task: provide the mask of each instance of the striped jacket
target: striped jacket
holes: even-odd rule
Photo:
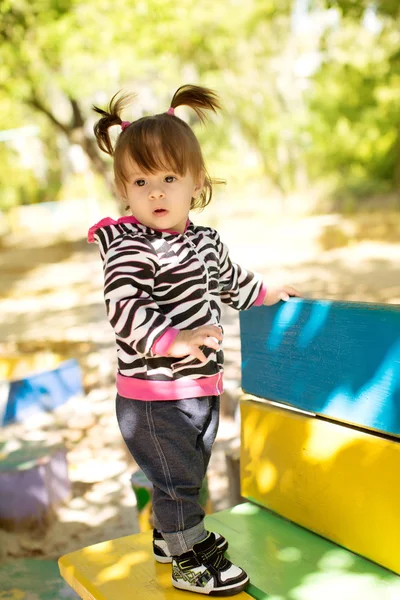
[[[118,365],[117,390],[120,395],[137,400],[170,400],[220,394],[222,390],[223,351],[201,347],[208,360],[203,363],[192,356],[177,358],[167,356],[167,350],[179,331],[211,324],[220,325],[221,301],[240,311],[263,303],[266,291],[261,278],[231,262],[226,248],[215,229],[194,225],[188,220],[184,234],[167,230],[154,230],[141,224],[133,217],[123,217],[115,221],[109,218],[104,219],[89,229],[88,242],[98,242],[104,269],[104,294],[107,314],[116,336]]]

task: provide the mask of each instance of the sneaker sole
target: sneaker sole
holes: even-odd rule
[[[172,557],[160,556],[154,553],[154,557],[157,562],[165,564],[167,563],[171,563],[172,561]]]
[[[204,590],[204,588],[197,588],[185,582],[178,582],[173,579],[172,582],[173,586],[177,589],[198,593],[205,595],[225,597],[235,595],[245,590],[250,582],[248,577],[244,581],[239,584],[230,586],[223,588],[212,590],[209,592]]]
[[[152,553],[156,561],[163,564],[172,563],[172,557],[170,556],[162,556],[156,554],[156,553]],[[225,542],[220,546],[219,547],[217,543],[217,546],[220,551],[225,552],[228,548],[228,542],[226,539]]]

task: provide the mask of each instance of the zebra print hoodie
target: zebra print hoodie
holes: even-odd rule
[[[104,271],[104,294],[107,314],[116,336],[118,366],[117,389],[120,396],[140,400],[171,400],[220,394],[222,390],[223,351],[201,347],[208,360],[203,363],[192,356],[177,358],[167,356],[168,348],[180,330],[212,324],[220,326],[220,300],[238,310],[244,310],[263,303],[266,291],[261,278],[231,262],[226,248],[215,229],[195,225],[188,220],[184,234],[168,230],[154,230],[141,224],[133,217],[123,217],[115,221],[110,218],[103,219],[89,230],[88,241],[99,245]]]

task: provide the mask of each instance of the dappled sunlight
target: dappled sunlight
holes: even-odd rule
[[[274,464],[267,460],[263,460],[260,464],[257,476],[258,478],[258,486],[261,493],[266,493],[273,489],[277,482],[279,474]]]
[[[116,541],[138,530],[148,515],[139,520],[130,478],[136,465],[123,444],[115,417],[115,335],[107,319],[103,293],[103,272],[97,244],[86,244],[87,227],[107,216],[118,217],[125,209],[113,182],[113,156],[106,156],[95,142],[93,104],[104,108],[114,92],[128,86],[136,97],[123,118],[132,120],[168,110],[175,88],[190,81],[215,89],[223,107],[203,125],[191,107],[176,108],[198,137],[210,176],[227,180],[227,185],[215,185],[212,204],[203,212],[189,215],[196,224],[215,227],[229,248],[231,260],[262,276],[267,286],[293,284],[305,298],[282,303],[263,347],[271,354],[254,357],[259,370],[249,375],[262,388],[266,381],[276,406],[264,421],[255,414],[246,417],[241,464],[245,494],[311,526],[340,543],[352,537],[360,546],[399,566],[400,517],[399,446],[392,441],[400,434],[400,344],[384,321],[371,331],[362,318],[358,337],[347,323],[332,335],[330,327],[337,316],[332,300],[400,304],[399,105],[399,0],[336,0],[280,2],[186,2],[107,0],[6,2],[2,2],[1,74],[0,311],[0,391],[21,374],[7,357],[22,353],[31,371],[54,368],[50,357],[31,360],[38,348],[79,362],[83,375],[83,409],[58,414],[47,405],[42,423],[28,419],[6,437],[59,441],[67,452],[72,493],[44,535],[0,533],[0,556],[11,563],[20,557],[56,558],[86,546],[81,555],[89,562],[66,567],[71,580],[81,568],[81,588],[95,581],[101,590],[86,589],[85,597],[142,600],[152,597],[174,599],[169,566],[154,563],[150,537],[138,544]],[[399,600],[400,586],[363,572],[357,557],[339,549],[314,554],[313,563],[299,539],[254,531],[246,556],[264,574],[272,562],[271,581],[282,578],[280,593],[265,595],[268,600]],[[237,312],[227,318],[223,312],[226,393],[220,406],[236,416],[241,376],[252,370],[253,357],[240,362]],[[219,478],[228,481],[220,498],[226,508],[239,462],[235,454],[235,475],[227,475],[227,464],[209,473],[213,502]],[[10,594],[36,600],[44,594],[14,582]],[[277,417],[281,402],[296,403],[303,412],[290,411],[291,425]],[[369,447],[356,427],[378,431]],[[27,504],[39,499],[40,490],[33,485],[27,491]],[[375,343],[384,328],[387,344],[380,354]],[[234,517],[253,515],[255,508],[237,508]],[[345,430],[335,430],[334,419],[346,421]],[[113,145],[122,128],[109,129]],[[254,597],[264,599],[264,589],[253,587]],[[307,308],[308,298],[327,299]],[[243,542],[233,529],[232,546]],[[293,580],[284,580],[288,571],[294,573]],[[222,459],[234,457],[223,449]],[[94,391],[104,396],[98,403]]]
[[[83,590],[93,595],[97,594],[103,598],[113,597],[123,599],[133,597],[147,598],[147,593],[152,597],[167,600],[177,600],[182,594],[171,585],[171,564],[159,564],[154,558],[152,547],[152,531],[127,536],[91,546],[63,556],[60,560],[61,571],[64,577],[71,587],[79,592]]]
[[[292,589],[289,596],[291,600],[321,600],[322,596],[326,600],[352,600],[356,598],[364,598],[364,600],[396,600],[398,592],[400,594],[400,583],[394,582],[390,583],[383,581],[377,576],[361,573],[347,573],[339,569],[332,572],[313,573],[304,577],[301,583]]]
[[[299,548],[291,547],[282,548],[276,552],[276,558],[280,561],[287,563],[298,562],[302,557],[302,553]]]
[[[382,402],[382,398],[391,399],[400,388],[400,370],[398,366],[400,359],[400,342],[396,342],[388,351],[378,368],[369,381],[368,381],[356,392],[350,389],[350,386],[342,386],[337,390],[333,390],[327,399],[324,408],[327,414],[335,415],[344,411],[346,406],[347,421],[356,423],[362,421],[368,417],[372,424],[378,427],[382,420],[382,415],[387,413],[387,407],[386,402]],[[394,420],[393,426],[397,425]]]
[[[400,532],[400,522],[397,505],[398,483],[394,475],[397,470],[400,458],[400,445],[393,441],[298,412],[275,406],[267,402],[246,400],[242,402],[242,447],[241,464],[243,497],[267,507],[293,521],[390,568],[396,569],[396,549]],[[374,520],[367,529],[364,523],[368,521],[373,511]],[[264,437],[264,445],[260,443],[259,438],[262,433]]]
[[[308,436],[304,444],[304,451],[305,455],[309,461],[319,465],[325,469],[330,469],[335,460],[337,455],[344,449],[349,448],[351,453],[352,444],[365,434],[349,429],[344,429],[338,430],[336,436],[328,436],[326,430],[321,428],[317,421],[310,420],[308,427]]]
[[[239,564],[249,572],[251,583],[248,593],[257,598],[264,593],[266,598],[282,598],[286,600],[320,600],[330,596],[331,590],[341,595],[332,596],[332,600],[354,600],[361,597],[365,600],[397,600],[397,596],[391,594],[398,590],[399,578],[393,573],[331,542],[329,534],[326,538],[315,534],[307,528],[295,524],[297,520],[289,518],[280,510],[269,510],[268,498],[261,498],[256,496],[247,503],[234,507],[228,514],[218,513],[210,517],[210,527],[233,539],[228,552],[228,558],[234,562],[240,560]],[[341,526],[337,516],[327,513],[328,518],[336,525]],[[319,499],[318,495],[314,495],[310,506],[312,510],[318,505]]]
[[[300,348],[306,348],[310,344],[323,328],[326,321],[327,320],[332,302],[325,301],[312,305],[309,319],[303,328],[299,336],[297,343]]]
[[[249,434],[252,438],[252,447],[255,454],[258,455],[261,453],[263,448],[265,444],[268,433],[264,431],[259,430],[257,426],[258,425],[259,417],[255,412],[253,415],[249,415],[247,423]]]
[[[133,552],[124,554],[123,556],[117,555],[114,564],[113,564],[99,572],[96,579],[96,583],[100,584],[112,580],[123,579],[129,577],[132,573],[131,571],[132,567],[137,566],[144,563],[150,559],[150,552],[140,551],[135,551]]]
[[[243,515],[252,515],[256,514],[260,510],[259,509],[256,505],[248,503],[245,503],[234,506],[231,510],[232,514]]]
[[[355,556],[344,550],[338,548],[325,553],[317,565],[321,568],[320,569],[326,572],[327,571],[349,570],[354,564],[355,560]]]
[[[294,327],[301,315],[302,309],[302,304],[305,300],[294,298],[289,302],[282,304],[276,317],[273,322],[272,327],[267,339],[267,348],[272,351],[278,349],[283,340],[285,334],[290,327]],[[323,328],[328,317],[332,302],[328,301],[322,301],[311,306],[311,310],[309,318],[300,333],[297,342],[299,348],[306,348],[320,332]]]
[[[284,402],[298,409],[393,434],[400,433],[400,414],[396,407],[400,392],[400,373],[398,367],[400,348],[397,332],[400,314],[398,308],[364,303],[353,303],[291,299],[286,303],[261,308],[262,316],[255,311],[241,312],[242,340],[242,386],[246,392],[278,402]]]
[[[111,541],[105,541],[82,549],[82,552],[84,556],[90,556],[98,554],[99,555],[103,555],[104,553],[108,553],[112,551],[114,547],[114,543],[111,539]]]
[[[276,318],[274,321],[271,331],[267,339],[267,348],[272,351],[278,348],[282,342],[285,333],[289,328],[295,324],[301,313],[302,307],[301,308],[302,299],[296,299],[282,305]]]

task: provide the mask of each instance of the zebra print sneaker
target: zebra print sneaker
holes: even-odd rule
[[[167,545],[163,538],[161,533],[157,530],[153,528],[153,551],[154,557],[157,562],[164,563],[172,563],[172,557],[168,550]],[[221,535],[215,532],[216,543],[218,550],[223,553],[227,550],[228,546],[228,541]]]
[[[234,565],[224,557],[223,553],[217,549],[215,534],[209,533],[205,539],[194,545],[193,549],[179,556],[173,556],[172,565],[172,583],[175,588],[207,595],[222,596],[229,596],[237,594],[245,589],[249,582],[249,577],[243,569]]]

